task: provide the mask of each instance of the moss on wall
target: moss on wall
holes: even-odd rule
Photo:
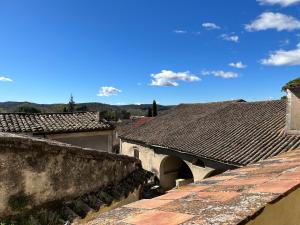
[[[26,194],[23,192],[22,192],[15,195],[10,196],[8,200],[8,205],[12,211],[19,211],[24,209],[29,205],[30,201],[30,196]]]
[[[134,158],[86,149],[48,140],[31,138],[27,137],[4,133],[0,133],[0,218],[18,214],[22,211],[30,209],[51,202],[76,198],[90,192],[97,191],[105,186],[117,184],[132,173],[140,169],[141,167],[140,161]]]

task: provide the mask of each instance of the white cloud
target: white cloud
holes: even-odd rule
[[[228,71],[228,72],[221,70],[217,70],[219,71],[202,71],[202,75],[208,76],[206,75],[212,75],[217,77],[221,77],[227,79],[231,78],[235,78],[239,77],[239,74],[237,73]]]
[[[271,53],[267,59],[263,59],[261,60],[261,64],[265,65],[276,66],[291,66],[300,65],[300,44],[299,42],[296,49],[287,51],[283,50],[278,50],[273,53]]]
[[[10,78],[4,76],[0,76],[0,82],[11,82],[14,81]]]
[[[284,7],[285,7],[296,4],[300,2],[300,0],[256,0],[262,5],[276,5],[276,4],[281,6]]]
[[[185,30],[174,30],[174,33],[181,34],[186,34],[188,32]]]
[[[122,92],[122,91],[116,88],[112,87],[104,86],[103,88],[102,86],[98,94],[96,95],[99,96],[104,97],[108,97],[113,95],[117,95],[118,93]]]
[[[238,36],[234,34],[222,34],[221,37],[222,39],[227,41],[236,42],[236,44],[239,40],[239,36]]]
[[[286,46],[290,44],[290,40],[288,39],[286,39],[279,42],[280,47],[281,46]]]
[[[240,69],[243,69],[247,67],[247,65],[245,65],[240,61],[241,62],[234,63],[230,63],[229,66]]]
[[[170,70],[163,70],[159,73],[150,75],[153,79],[152,78],[151,85],[154,86],[177,86],[179,85],[177,81],[182,81],[191,82],[200,81],[200,78],[197,76],[192,74],[188,71],[184,72],[174,72]]]
[[[211,75],[211,71],[204,70],[200,73],[204,76],[206,76]]]
[[[202,27],[206,28],[208,30],[220,29],[222,28],[214,23],[208,22],[204,23],[202,23]]]
[[[276,29],[277,31],[281,31],[285,30],[290,31],[298,29],[300,29],[300,21],[298,20],[294,17],[279,13],[268,12],[264,12],[266,13],[263,13],[255,20],[250,24],[245,25],[245,29],[248,31],[258,31],[270,29]]]

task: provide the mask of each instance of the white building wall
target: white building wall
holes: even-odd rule
[[[164,177],[164,174],[160,174],[161,172],[161,165],[162,161],[169,155],[159,154],[155,153],[154,150],[148,147],[143,146],[136,144],[129,143],[125,141],[121,141],[120,148],[120,154],[121,154],[134,157],[134,151],[135,149],[139,151],[139,159],[141,160],[143,168],[146,170],[153,172],[159,178],[162,183],[166,183],[170,182],[164,179],[171,179],[171,177]],[[209,167],[201,167],[194,165],[191,163],[187,161],[183,160],[189,167],[193,173],[194,181],[199,181],[203,179],[212,172],[214,171],[214,169]],[[169,166],[172,167],[172,165]]]
[[[87,132],[71,133],[57,134],[47,135],[47,138],[61,142],[71,144],[77,146],[88,148],[90,148],[101,151],[112,152],[113,131],[99,131],[95,132]]]

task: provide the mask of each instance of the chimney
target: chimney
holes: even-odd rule
[[[287,93],[287,107],[286,128],[288,133],[293,134],[300,134],[300,86],[296,85],[298,86],[289,87],[286,89]]]
[[[101,122],[101,116],[99,111],[97,111],[96,114],[96,122]]]

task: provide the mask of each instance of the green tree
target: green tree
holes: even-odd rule
[[[282,88],[282,91],[286,91],[284,92],[288,91],[286,90],[293,87],[300,86],[300,77],[295,79],[294,79],[285,84]]]
[[[100,117],[105,119],[106,120],[110,121],[117,120],[116,112],[114,111],[109,111],[105,110],[100,112]]]
[[[150,107],[148,108],[147,117],[152,117],[152,109]]]
[[[87,112],[88,111],[88,107],[86,105],[82,105],[82,106],[76,108],[76,111],[81,112]]]
[[[32,106],[28,105],[22,105],[18,107],[15,111],[15,112],[26,113],[41,113],[41,110],[38,109]]]
[[[155,100],[153,101],[152,112],[152,116],[155,117],[158,115],[157,109],[157,105]]]
[[[126,110],[121,110],[121,113],[120,118],[123,119],[130,119],[131,114],[129,114],[131,113]]]
[[[72,94],[71,93],[70,99],[68,105],[68,112],[74,112],[75,110],[75,102]]]
[[[0,113],[5,113],[7,111],[5,109],[1,108],[0,109]]]

